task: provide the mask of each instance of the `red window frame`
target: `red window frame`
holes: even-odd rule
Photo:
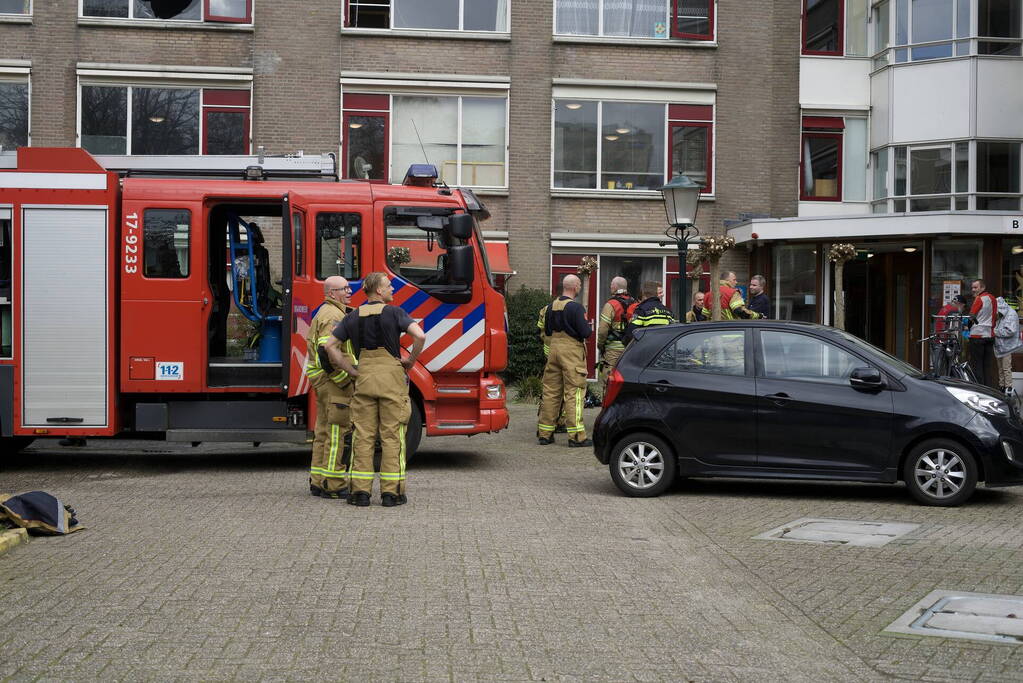
[[[844,136],[842,132],[803,131],[801,138],[799,191],[800,201],[842,201],[843,188],[842,184],[843,148]],[[809,138],[826,139],[836,139],[837,145],[836,196],[818,196],[806,195],[804,191],[807,161],[805,157],[806,147],[805,141]]]
[[[201,101],[202,131],[201,154],[208,154],[208,143],[207,139],[208,125],[207,114],[212,112],[229,113],[240,113],[244,115],[246,138],[246,149],[237,153],[242,154],[249,154],[251,150],[251,94],[249,90],[234,90],[202,89]]]
[[[838,30],[837,43],[838,47],[836,51],[824,51],[808,50],[806,45],[808,29],[808,4],[809,0],[802,0],[801,27],[801,53],[805,55],[832,56],[844,56],[844,25],[845,15],[844,0],[836,0],[838,3],[838,19],[837,32]]]
[[[670,104],[668,112],[667,166],[669,179],[675,174],[672,168],[672,159],[673,139],[676,128],[685,127],[702,127],[707,129],[706,165],[707,173],[707,183],[700,193],[709,195],[713,194],[713,141],[714,129],[712,105],[682,105]]]
[[[708,6],[708,15],[709,29],[707,34],[699,34],[685,33],[677,30],[677,20],[679,13],[679,7],[681,0],[672,0],[671,9],[671,36],[674,38],[690,40],[713,40],[715,31],[715,14],[716,0],[705,0]]]
[[[369,179],[364,182],[383,184],[388,184],[390,180],[390,96],[386,94],[373,94],[352,93],[343,95],[342,126],[342,146],[341,177],[349,180],[348,173],[349,124],[351,116],[370,117],[378,117],[384,119],[384,142],[383,157],[384,175],[383,179]]]
[[[246,13],[244,18],[219,15],[212,14],[209,0],[203,0],[203,12],[204,20],[223,23],[252,24],[252,14],[253,0],[246,0]]]

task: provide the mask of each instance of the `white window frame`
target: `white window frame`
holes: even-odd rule
[[[717,42],[718,20],[718,0],[713,0],[710,4],[712,30],[709,38],[682,38],[673,36],[673,16],[674,0],[663,0],[667,6],[666,11],[666,33],[664,37],[647,37],[608,35],[604,35],[604,4],[607,0],[598,0],[598,32],[594,34],[560,33],[557,24],[557,4],[560,0],[553,0],[551,4],[552,10],[552,33],[556,40],[576,39],[581,40],[614,41],[626,41],[630,43],[653,44],[657,45],[666,44],[683,44],[716,46]]]
[[[394,74],[392,78],[381,78],[382,74],[342,74],[339,116],[342,131],[338,159],[346,159],[344,146],[347,133],[344,129],[344,117],[346,112],[359,110],[346,110],[343,104],[345,94],[388,95],[388,108],[385,112],[388,117],[387,182],[396,177],[394,172],[393,143],[393,99],[395,95],[457,97],[457,144],[456,185],[486,190],[507,191],[509,184],[510,171],[509,164],[510,124],[510,79],[491,77],[485,80],[427,80],[408,74]],[[499,186],[481,186],[465,185],[461,182],[462,166],[462,97],[491,97],[495,99],[503,98],[505,103],[504,184]]]
[[[455,29],[421,28],[409,27],[394,27],[394,13],[393,9],[395,0],[389,0],[388,10],[389,26],[385,28],[371,28],[354,26],[350,24],[350,3],[344,0],[340,0],[344,3],[343,9],[346,14],[342,22],[342,31],[368,31],[376,33],[380,33],[392,31],[399,32],[431,33],[446,34],[462,33],[504,36],[510,34],[511,6],[515,0],[508,0],[505,19],[506,30],[502,31],[496,30],[474,29],[468,30],[464,28],[464,14],[465,4],[474,0],[459,0],[459,27]]]
[[[6,19],[13,17],[32,17],[34,9],[34,0],[27,0],[28,7],[26,12],[18,13],[0,13],[0,18]]]
[[[31,62],[24,60],[0,60],[0,81],[7,83],[23,83],[27,85],[27,109],[26,114],[27,120],[26,145],[31,147],[32,141],[32,95]]]
[[[715,199],[718,189],[716,148],[718,143],[717,126],[716,86],[708,84],[682,83],[678,84],[606,81],[581,81],[554,78],[551,105],[550,154],[550,189],[552,196],[607,196],[645,198],[661,198],[661,193],[656,190],[600,189],[599,181],[601,176],[602,152],[600,141],[602,126],[602,102],[664,104],[664,149],[663,172],[666,179],[669,172],[669,156],[667,147],[672,123],[669,119],[669,104],[712,105],[713,115],[711,121],[711,148],[710,152],[712,193],[700,195],[700,201],[710,201]],[[556,100],[599,101],[597,124],[598,141],[597,152],[597,168],[598,186],[593,189],[556,187],[554,182],[555,166]]]
[[[84,14],[84,0],[77,0],[79,21],[84,20],[91,22],[95,21],[107,23],[128,22],[142,22],[154,24],[160,24],[167,23],[177,25],[231,26],[250,27],[255,25],[256,0],[249,0],[248,6],[250,17],[249,22],[207,20],[205,17],[208,0],[200,0],[200,19],[165,19],[134,16],[134,0],[127,0],[128,6],[128,17],[106,17]]]
[[[230,72],[218,72],[186,67],[158,66],[143,70],[107,65],[80,64],[77,70],[76,101],[76,147],[82,147],[82,86],[127,87],[126,154],[117,156],[150,156],[146,155],[135,155],[131,152],[133,89],[137,87],[177,89],[194,89],[199,91],[198,153],[194,156],[202,156],[203,142],[205,133],[203,112],[207,107],[203,101],[203,90],[243,90],[249,92],[249,149],[246,153],[251,151],[252,132],[254,125],[251,69],[235,69]],[[215,108],[221,105],[207,105]]]

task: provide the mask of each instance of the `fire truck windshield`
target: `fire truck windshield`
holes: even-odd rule
[[[396,275],[438,298],[453,303],[472,295],[472,259],[465,260],[465,252],[472,249],[468,241],[455,237],[448,228],[448,219],[455,214],[455,208],[439,207],[389,207],[385,212],[386,245],[385,250],[387,267]]]

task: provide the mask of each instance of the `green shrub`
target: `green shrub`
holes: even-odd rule
[[[514,384],[526,378],[542,376],[545,363],[542,346],[536,325],[540,309],[551,302],[552,298],[546,291],[538,289],[528,289],[523,285],[518,291],[505,295],[509,319],[508,340],[508,363],[504,376],[505,384]]]
[[[514,386],[516,390],[516,401],[524,403],[539,403],[542,396],[543,387],[541,378],[537,376],[529,376],[523,378],[518,382]]]

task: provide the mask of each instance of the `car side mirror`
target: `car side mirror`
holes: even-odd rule
[[[466,286],[471,285],[474,279],[474,253],[472,245],[455,245],[448,249],[448,253],[450,270],[450,277],[453,281],[466,284]]]
[[[474,225],[472,216],[468,214],[456,214],[449,217],[448,222],[448,231],[451,236],[460,240],[468,240],[472,234]]]
[[[885,382],[882,373],[878,369],[871,367],[860,367],[852,370],[849,380],[851,386],[856,389],[869,390],[879,390],[885,388]]]

